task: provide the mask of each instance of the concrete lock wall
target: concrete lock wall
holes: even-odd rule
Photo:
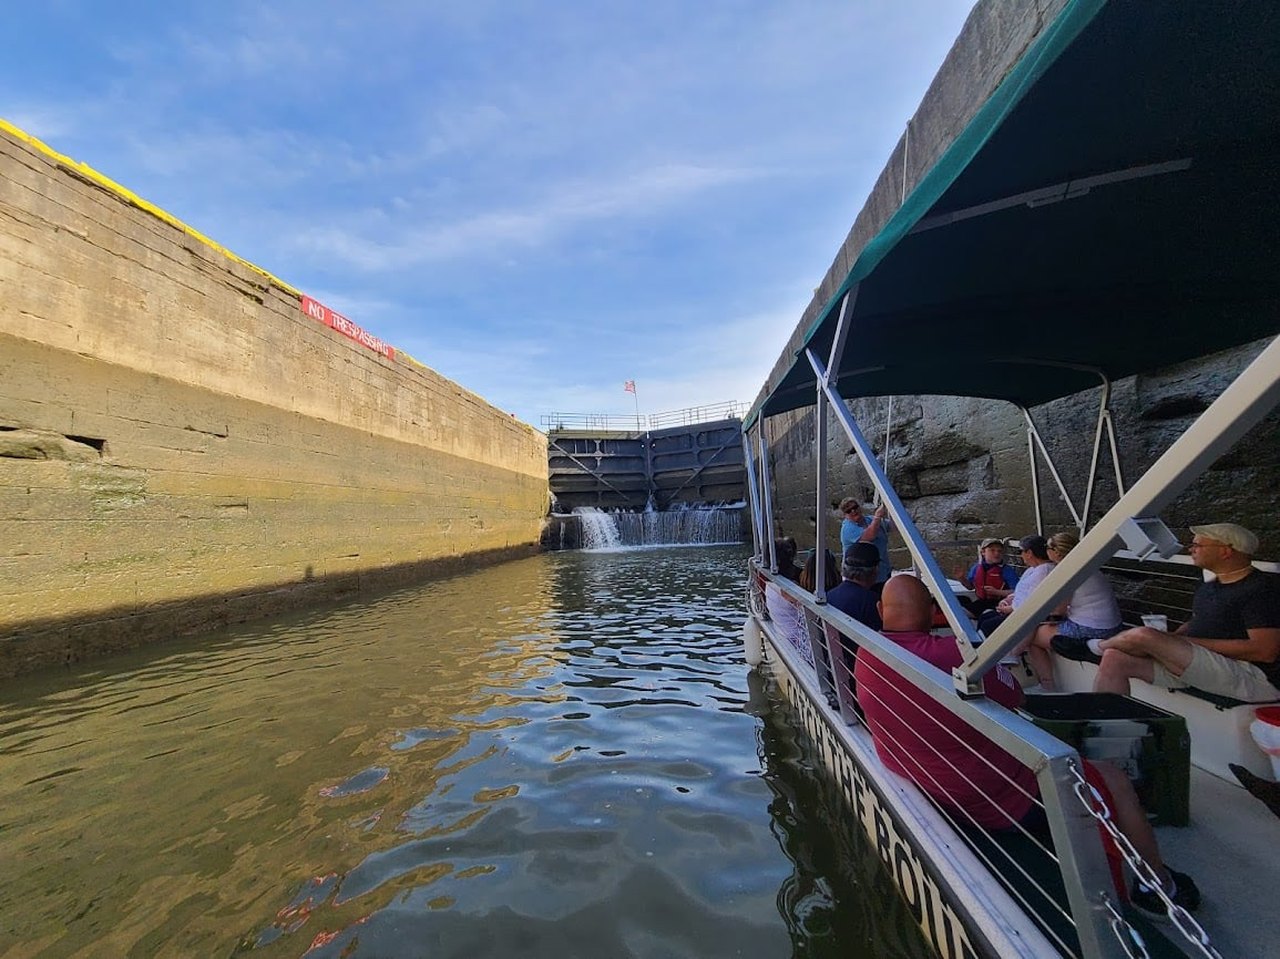
[[[299,291],[237,259],[128,193],[10,128],[0,126],[0,676],[239,620],[535,549],[547,503],[546,437],[406,356],[338,332],[304,312]]]

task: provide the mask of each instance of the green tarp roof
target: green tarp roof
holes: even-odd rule
[[[837,384],[841,396],[950,394],[984,396],[1031,406],[1098,385],[1097,368],[1114,380],[1280,332],[1280,5],[1267,0],[1222,4],[1182,0],[1081,0],[1068,4],[858,259],[842,287],[807,334],[806,344],[826,363],[844,292],[857,288]],[[801,350],[788,373],[746,421],[814,403],[815,374]]]

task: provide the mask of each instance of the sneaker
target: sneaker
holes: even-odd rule
[[[1135,882],[1131,890],[1130,903],[1150,919],[1165,920],[1168,916],[1164,903],[1155,891],[1144,885]],[[1190,912],[1198,908],[1201,901],[1200,891],[1190,876],[1172,869],[1168,870],[1176,888],[1170,897],[1174,903]]]
[[[1091,647],[1089,641],[1068,638],[1060,635],[1054,635],[1050,642],[1052,650],[1061,657],[1070,660],[1097,664],[1101,662],[1101,658]]]

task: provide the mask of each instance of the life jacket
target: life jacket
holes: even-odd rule
[[[989,599],[987,589],[998,589],[1002,590],[1007,588],[1003,575],[1003,564],[989,565],[980,560],[973,584],[977,599]]]

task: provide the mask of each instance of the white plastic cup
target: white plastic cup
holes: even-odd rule
[[[1257,745],[1269,756],[1275,778],[1280,782],[1280,707],[1260,707],[1255,710],[1255,719],[1250,726],[1250,732]]]
[[[1164,614],[1152,614],[1142,614],[1141,619],[1144,626],[1164,632],[1168,632],[1168,617]]]

